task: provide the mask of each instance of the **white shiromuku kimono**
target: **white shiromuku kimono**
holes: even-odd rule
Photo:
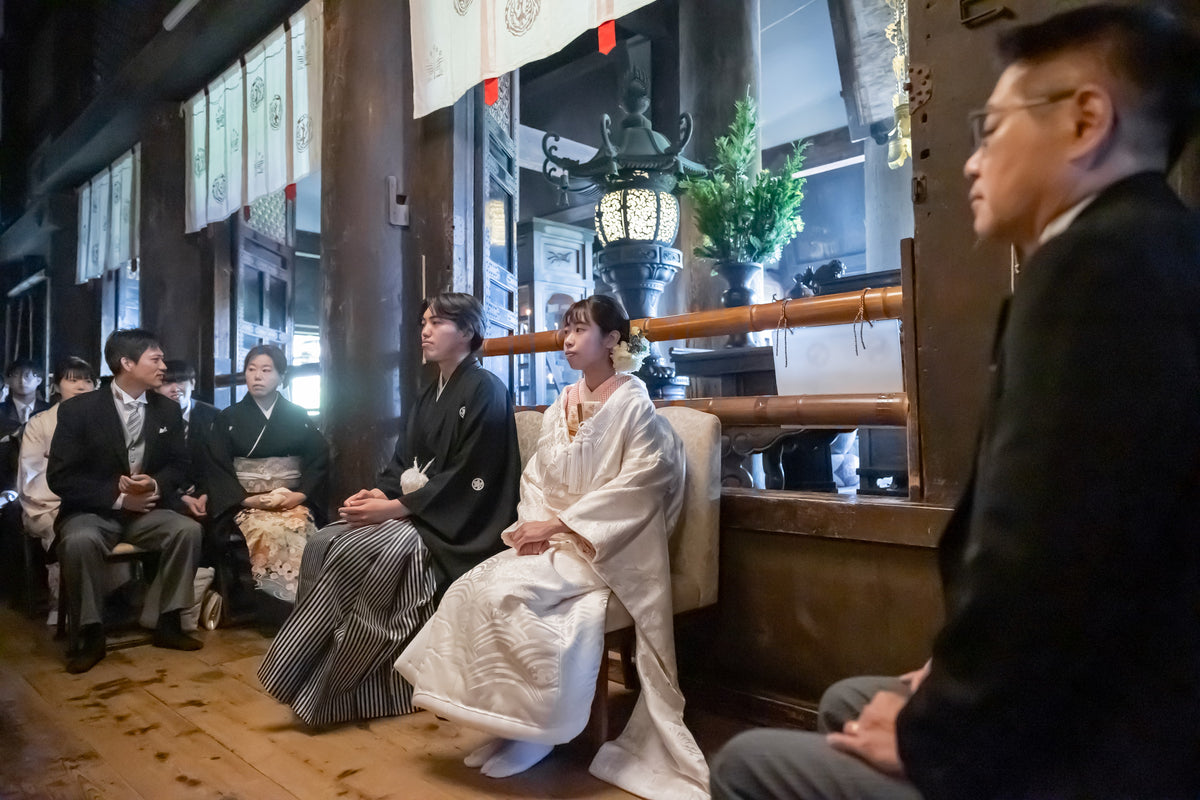
[[[451,585],[436,613],[402,653],[395,666],[414,687],[413,704],[502,738],[547,744],[566,743],[586,728],[602,656],[606,610],[611,591],[630,612],[636,630],[636,664],[642,687],[629,724],[617,739],[602,746],[589,768],[594,775],[635,794],[655,800],[708,798],[708,769],[702,754],[683,722],[684,699],[678,687],[673,636],[668,541],[682,507],[684,447],[667,422],[657,415],[642,381],[627,379],[571,439],[561,396],[544,416],[536,452],[522,474],[518,521],[503,533],[504,540],[522,522],[558,518],[576,534],[555,535],[544,554],[520,557],[512,547],[477,566]]]

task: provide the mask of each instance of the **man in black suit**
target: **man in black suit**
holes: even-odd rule
[[[994,381],[970,486],[943,536],[939,553],[947,619],[917,689],[880,692],[835,733],[754,732],[733,741],[713,765],[713,797],[1066,798],[1197,799],[1200,790],[1200,222],[1169,189],[1164,174],[1200,121],[1200,39],[1180,23],[1145,7],[1093,6],[1012,30],[1000,40],[1006,67],[985,109],[973,116],[977,147],[965,167],[976,234],[1013,243],[1021,257],[1021,274],[996,343]]]
[[[201,642],[181,632],[180,611],[194,603],[193,584],[201,546],[201,527],[196,521],[159,505],[175,496],[188,475],[188,457],[179,405],[150,390],[161,384],[164,370],[163,353],[152,333],[140,329],[116,330],[105,343],[104,358],[115,376],[110,388],[77,396],[61,404],[48,462],[48,486],[62,499],[57,525],[61,579],[69,594],[71,619],[80,626],[77,649],[68,656],[67,670],[74,673],[87,671],[105,656],[105,642],[101,614],[106,554],[121,540],[162,554],[149,596],[159,598],[159,615],[153,641],[156,646],[184,650],[199,649]]]
[[[15,595],[24,582],[21,572],[24,561],[22,554],[24,539],[19,505],[16,501],[16,491],[20,445],[25,426],[32,416],[51,406],[37,394],[43,380],[40,368],[33,360],[24,358],[12,361],[5,370],[5,383],[9,395],[0,404],[0,571],[4,572],[0,580],[0,591]]]
[[[196,518],[204,518],[207,513],[207,484],[204,474],[208,436],[218,412],[215,406],[193,398],[196,380],[196,371],[187,361],[170,359],[164,361],[165,367],[162,385],[156,389],[158,393],[179,404],[182,412],[190,466],[189,478],[181,487],[180,501],[189,513]]]

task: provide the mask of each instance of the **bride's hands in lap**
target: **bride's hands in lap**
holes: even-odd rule
[[[511,544],[518,551],[518,555],[539,555],[548,548],[550,537],[560,533],[569,533],[570,529],[556,518],[548,521],[531,521],[523,523],[514,530],[508,537]]]
[[[343,506],[345,507],[353,505],[355,502],[372,498],[381,499],[387,499],[383,491],[377,488],[371,489],[362,489],[352,495],[344,501]]]

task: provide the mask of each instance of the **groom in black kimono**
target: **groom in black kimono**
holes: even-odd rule
[[[445,293],[431,298],[423,310],[421,343],[424,359],[438,371],[407,416],[406,430],[375,488],[361,490],[345,500],[339,511],[341,522],[326,527],[310,538],[305,546],[296,609],[280,631],[258,672],[265,688],[311,726],[412,712],[411,689],[391,666],[405,645],[427,619],[451,582],[504,547],[499,534],[515,519],[521,470],[512,399],[506,386],[474,357],[483,340],[483,312],[479,301],[467,294]]]
[[[58,423],[51,445],[47,473],[48,487],[62,499],[57,525],[57,546],[64,589],[68,594],[75,647],[68,657],[67,672],[86,672],[105,656],[105,639],[101,617],[107,555],[119,541],[162,552],[149,597],[160,597],[158,621],[153,640],[155,646],[183,650],[200,649],[201,642],[181,632],[180,611],[194,603],[193,588],[202,535],[199,523],[163,506],[174,499],[188,475],[188,459],[179,404],[151,390],[161,385],[164,370],[163,353],[153,334],[141,329],[116,330],[105,342],[104,356],[115,377],[109,389],[85,393],[64,402],[58,411]]]

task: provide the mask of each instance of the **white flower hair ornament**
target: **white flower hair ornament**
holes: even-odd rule
[[[619,373],[634,373],[640,369],[645,358],[649,353],[649,343],[638,327],[632,325],[628,341],[620,341],[613,347],[611,356],[614,369]]]

